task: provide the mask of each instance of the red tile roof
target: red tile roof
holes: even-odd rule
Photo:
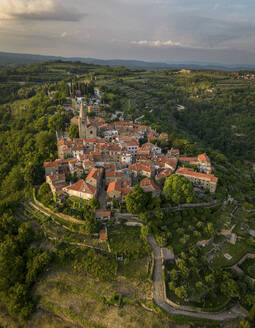
[[[139,143],[135,141],[129,141],[131,142],[126,142],[122,144],[124,148],[125,147],[139,147]]]
[[[154,168],[152,166],[148,166],[144,164],[133,164],[129,166],[129,168],[130,170],[140,172],[138,171],[143,171],[147,172],[152,173],[154,172]]]
[[[77,158],[74,158],[68,161],[71,165],[72,164],[75,163],[79,161]]]
[[[93,185],[88,184],[82,179],[81,179],[74,184],[70,186],[65,188],[67,191],[70,190],[77,191],[79,192],[92,194],[94,195],[96,191],[96,187],[92,186]]]
[[[149,178],[144,178],[146,179],[141,180],[140,184],[144,191],[149,192],[155,191],[159,191],[160,189],[154,181],[155,180],[153,180]]]
[[[100,168],[92,168],[88,175],[86,179],[87,180],[91,178],[98,179],[102,173],[102,169]]]
[[[168,158],[165,160],[165,164],[166,168],[168,166],[174,170],[175,170],[178,162],[179,161],[175,158]]]
[[[210,163],[210,161],[209,157],[205,154],[199,154],[198,156],[198,160],[204,163]]]
[[[106,171],[105,173],[105,177],[107,178],[114,177],[119,177],[119,179],[122,175],[122,173],[118,171]]]
[[[141,152],[144,154],[145,153],[149,154],[150,153],[150,149],[142,148],[144,147],[141,147],[137,148],[137,150],[138,153]]]
[[[168,134],[166,133],[161,133],[160,136],[160,138],[168,138]]]
[[[143,150],[144,149],[153,149],[154,147],[158,147],[157,146],[149,142],[148,142],[142,145]]]
[[[75,151],[84,151],[84,147],[79,145],[79,146],[74,147],[72,150]]]
[[[165,169],[158,173],[156,177],[157,180],[163,179],[169,177],[173,172],[170,168],[166,168],[168,169]]]
[[[113,191],[117,191],[121,192],[121,183],[117,181],[112,181],[114,182],[109,183],[107,190],[107,193]]]
[[[58,183],[54,184],[54,187],[57,189],[61,189],[67,186],[67,183],[65,182],[60,182],[62,183]]]
[[[65,174],[57,174],[55,175],[51,175],[47,176],[48,180],[49,178],[54,185],[55,180],[56,181],[63,180],[65,181]]]
[[[207,181],[211,183],[216,184],[218,180],[219,179],[212,174],[206,174],[194,171],[193,169],[189,168],[178,168],[178,171],[177,169],[176,174],[184,175],[185,176],[189,176],[203,180]]]
[[[54,161],[55,162],[44,162],[44,167],[59,167],[59,163]]]

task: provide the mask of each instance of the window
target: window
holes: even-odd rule
[[[93,134],[93,131],[91,129],[90,134]]]

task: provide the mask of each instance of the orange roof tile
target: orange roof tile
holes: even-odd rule
[[[98,179],[99,177],[102,173],[102,169],[96,168],[92,168],[88,175],[86,179],[87,180],[91,178]]]
[[[145,189],[151,189],[151,191],[156,190],[160,190],[160,189],[154,181],[155,180],[153,180],[149,178],[144,178],[146,179],[141,180],[140,184],[142,188],[145,187],[147,188]]]
[[[106,178],[115,177],[121,177],[122,175],[122,173],[118,171],[107,171],[106,170],[105,175]]]
[[[93,185],[88,184],[82,179],[81,179],[74,184],[70,186],[65,188],[67,191],[70,190],[77,191],[79,192],[92,194],[94,195],[96,191],[96,187],[92,186]]]
[[[65,182],[65,174],[58,174],[54,175],[50,175],[46,177],[51,180],[52,183],[56,182],[54,181],[64,180]]]
[[[200,162],[205,162],[209,163],[210,161],[209,157],[205,154],[199,154],[198,156],[198,160],[202,161]]]
[[[112,181],[114,182],[109,183],[107,190],[107,193],[113,191],[117,191],[121,192],[121,183],[117,181]]]
[[[177,172],[176,173],[181,175],[188,176],[192,176],[192,177],[207,181],[210,181],[208,182],[216,184],[218,180],[219,179],[212,174],[206,174],[194,171],[193,169],[189,168],[178,168]]]
[[[59,163],[55,161],[53,162],[44,162],[44,167],[59,167]]]
[[[174,172],[169,168],[163,170],[157,174],[156,179],[163,179],[168,177]]]

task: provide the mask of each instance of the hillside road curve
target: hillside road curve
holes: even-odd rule
[[[203,319],[222,321],[225,321],[238,318],[239,317],[247,317],[247,311],[238,304],[226,309],[219,312],[202,312],[198,309],[199,310],[193,309],[187,310],[188,307],[184,306],[180,306],[171,302],[172,304],[171,306],[167,301],[165,290],[162,272],[162,266],[161,249],[157,244],[153,235],[151,233],[148,237],[148,241],[152,249],[154,256],[153,286],[153,298],[155,303],[164,310],[168,313],[174,315],[181,315],[186,316]]]

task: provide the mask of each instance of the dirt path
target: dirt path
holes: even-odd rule
[[[242,308],[239,304],[234,305],[229,309],[224,310],[220,312],[209,313],[205,312],[201,312],[198,310],[187,310],[188,307],[178,305],[171,302],[172,305],[168,304],[167,302],[163,278],[162,273],[162,260],[161,255],[160,248],[157,244],[153,235],[148,235],[148,241],[152,248],[154,255],[154,259],[153,286],[153,297],[156,304],[164,310],[170,314],[178,315],[182,315],[192,317],[205,319],[212,320],[222,321],[234,319],[239,317],[243,317],[247,316],[246,310]]]

